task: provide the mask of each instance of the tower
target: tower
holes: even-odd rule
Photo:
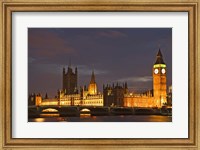
[[[122,86],[117,83],[115,86],[114,82],[112,85],[107,84],[106,87],[104,84],[103,89],[103,94],[104,102],[104,106],[114,106],[112,105],[117,106],[124,106],[124,95],[128,93],[128,87],[126,82],[122,84],[124,85]]]
[[[78,92],[77,86],[78,74],[77,68],[75,68],[75,72],[74,73],[71,67],[71,65],[69,65],[68,68],[67,73],[65,73],[65,68],[63,68],[63,90],[65,95],[73,94],[77,94]]]
[[[157,107],[162,107],[167,101],[166,86],[167,88],[166,83],[166,64],[164,63],[162,54],[160,50],[159,48],[159,50],[156,57],[156,61],[154,65],[153,66],[153,92],[154,96],[155,104]]]
[[[97,85],[95,81],[95,78],[94,71],[92,71],[92,74],[90,83],[88,89],[89,94],[92,95],[96,95],[97,93]]]

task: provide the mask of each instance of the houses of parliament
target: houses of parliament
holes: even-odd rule
[[[62,77],[62,89],[57,91],[57,97],[50,99],[46,98],[42,99],[40,95],[34,95],[34,99],[32,96],[32,102],[35,105],[55,105],[78,106],[107,106],[130,107],[157,107],[159,108],[167,104],[167,93],[166,70],[167,68],[162,55],[160,48],[156,56],[156,60],[153,66],[152,66],[153,88],[152,90],[144,92],[143,94],[138,94],[133,91],[129,91],[127,82],[121,84],[121,85],[117,83],[112,85],[106,84],[103,85],[103,93],[98,92],[97,84],[96,82],[94,69],[91,73],[91,78],[88,86],[82,86],[78,88],[78,70],[79,69],[75,68],[74,72],[70,64],[67,69],[63,68]]]

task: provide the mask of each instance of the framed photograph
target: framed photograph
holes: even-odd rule
[[[58,149],[92,149],[96,148],[103,149],[153,149],[157,148],[164,149],[199,149],[199,118],[199,45],[199,1],[186,1],[178,2],[174,0],[170,2],[164,1],[104,1],[97,3],[93,1],[56,1],[52,0],[42,1],[31,1],[15,0],[1,2],[1,14],[2,20],[0,24],[2,33],[1,40],[1,88],[1,115],[2,120],[1,127],[2,134],[0,140],[2,149],[27,149],[43,149],[47,148]]]

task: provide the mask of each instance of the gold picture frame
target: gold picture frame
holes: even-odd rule
[[[0,15],[1,19],[0,26],[0,33],[4,33],[0,37],[0,56],[1,64],[0,62],[1,77],[0,81],[1,85],[0,109],[1,111],[0,116],[1,120],[0,129],[1,132],[0,139],[1,144],[0,149],[42,149],[46,148],[55,149],[95,149],[93,148],[105,149],[149,149],[200,149],[200,132],[199,127],[200,123],[199,104],[199,72],[200,56],[199,58],[200,50],[199,46],[200,32],[199,18],[200,16],[200,0],[184,0],[180,1],[176,0],[143,0],[139,1],[135,0],[110,0],[108,1],[104,0],[100,1],[86,0],[81,1],[75,0],[28,0],[30,1],[22,0],[1,0],[0,5],[1,12]],[[12,64],[11,60],[12,58],[11,42],[12,26],[11,18],[12,20],[12,12],[19,12],[29,11],[38,12],[46,12],[50,11],[54,12],[65,11],[85,11],[89,12],[96,11],[103,11],[107,12],[112,11],[125,11],[129,12],[133,11],[142,12],[146,11],[155,12],[188,12],[189,16],[189,80],[189,122],[189,138],[185,139],[33,139],[29,138],[25,139],[15,139],[11,137],[12,127],[11,119],[12,103],[12,84],[11,80],[12,78],[11,74]]]

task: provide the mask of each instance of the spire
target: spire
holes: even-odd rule
[[[157,54],[156,59],[156,60],[155,64],[165,64],[163,60],[162,54],[160,48]]]
[[[69,59],[69,63],[68,67],[71,68],[71,56]]]
[[[71,62],[71,56],[69,59],[68,69],[67,73],[72,73]]]
[[[65,74],[65,68],[63,66],[63,74]]]
[[[77,66],[75,69],[75,73],[77,76],[78,73]]]
[[[157,54],[157,57],[162,57],[162,54],[160,48],[159,49],[159,50]]]
[[[127,89],[128,88],[127,83],[126,81],[125,83],[125,89]]]
[[[95,79],[94,70],[92,70],[92,74],[90,83],[95,83]]]

